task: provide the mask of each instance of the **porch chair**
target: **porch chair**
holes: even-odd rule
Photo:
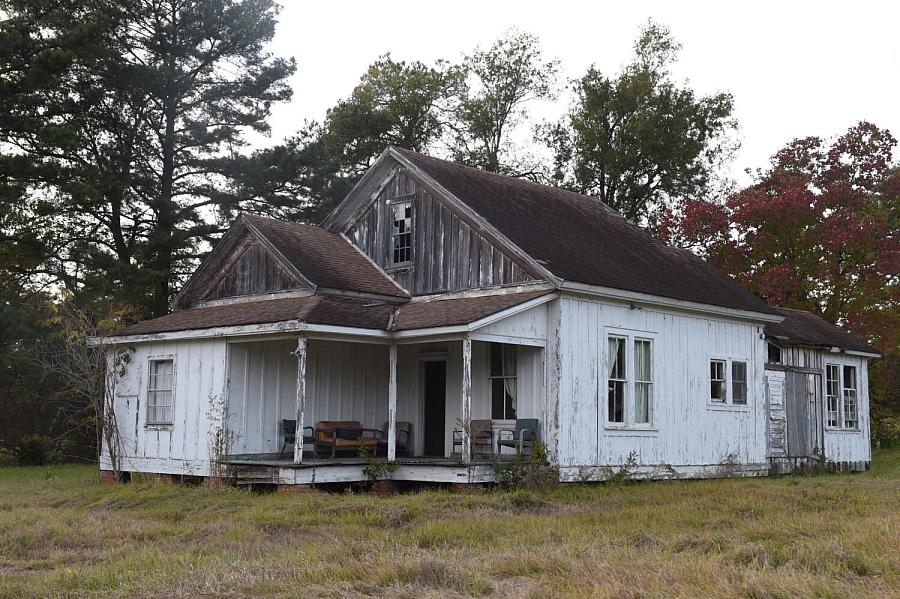
[[[359,421],[318,421],[315,426],[314,435],[314,455],[318,456],[321,450],[330,450],[330,457],[334,459],[337,451],[351,451],[355,453],[364,448],[373,452],[377,452],[379,430],[362,427]]]
[[[471,420],[469,426],[471,438],[471,450],[473,456],[479,453],[493,454],[493,437],[492,422],[489,418],[483,420]],[[453,453],[458,445],[460,448],[459,453],[462,454],[463,438],[463,430],[453,430]],[[483,451],[478,451],[479,447]]]
[[[409,455],[412,448],[411,439],[411,423],[404,421],[398,421],[395,423],[396,429],[396,450],[398,455]],[[384,449],[385,453],[387,452],[389,423],[385,422],[381,434],[378,439],[378,446]]]
[[[539,419],[517,419],[514,430],[505,429],[497,432],[500,434],[507,432],[512,434],[512,438],[499,438],[497,442],[497,450],[498,456],[502,456],[502,447],[508,447],[513,448],[517,454],[523,454],[526,448],[530,454],[535,442],[539,441]]]
[[[282,430],[284,442],[278,456],[283,458],[285,449],[289,445],[294,445],[296,441],[296,420],[288,419],[282,419]],[[304,445],[310,444],[314,444],[313,427],[308,426],[303,428],[303,436],[302,441]]]

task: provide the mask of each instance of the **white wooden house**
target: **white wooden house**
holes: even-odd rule
[[[784,316],[690,253],[664,245],[593,198],[486,172],[390,147],[320,227],[241,215],[173,301],[171,314],[130,326],[97,342],[109,345],[111,355],[128,356],[109,392],[115,396],[122,470],[206,476],[227,462],[243,481],[303,484],[364,480],[356,442],[396,463],[395,480],[487,482],[494,478],[493,462],[516,454],[508,440],[517,426],[533,429],[564,481],[598,479],[632,459],[640,477],[688,477],[762,474],[813,457],[864,468],[870,461],[866,360],[877,355],[870,347],[817,320],[817,334],[803,335],[804,325],[786,329]]]

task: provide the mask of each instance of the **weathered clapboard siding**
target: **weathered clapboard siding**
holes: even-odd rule
[[[242,247],[223,272],[219,273],[217,279],[205,295],[204,300],[211,300],[239,296],[282,291],[299,288],[301,284],[295,277],[284,269],[268,250],[254,242]]]
[[[119,426],[123,470],[202,475],[210,474],[210,455],[216,428],[225,404],[226,364],[226,342],[220,339],[139,344],[135,346],[130,362],[125,368],[115,387],[116,412]],[[146,426],[147,387],[149,370],[148,359],[173,357],[175,361],[174,424],[170,426]],[[108,457],[101,460],[101,467],[109,467]]]
[[[522,283],[536,280],[529,273],[481,235],[436,197],[419,186],[401,170],[392,174],[389,182],[381,190],[373,202],[345,231],[350,240],[395,279],[401,286],[414,295],[420,295],[478,287]],[[395,268],[392,263],[391,240],[391,203],[408,199],[412,204],[412,264]]]
[[[559,301],[559,326],[560,354],[547,359],[558,364],[550,374],[559,378],[549,386],[559,388],[557,403],[550,411],[559,410],[558,457],[561,467],[623,464],[634,450],[641,465],[706,467],[719,466],[724,470],[734,464],[764,464],[766,459],[765,404],[762,359],[765,349],[759,325],[659,311],[650,308],[633,309],[628,306],[563,296]],[[648,429],[614,429],[606,425],[607,379],[607,339],[608,334],[626,334],[653,340],[652,426]],[[709,362],[711,358],[743,360],[747,362],[748,404],[736,407],[712,405],[709,400]]]

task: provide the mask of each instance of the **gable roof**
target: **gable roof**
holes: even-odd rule
[[[328,325],[391,331],[401,331],[467,324],[553,292],[545,289],[533,291],[461,298],[413,302],[401,305],[367,300],[338,298],[318,295],[295,298],[271,299],[182,309],[158,318],[137,323],[111,333],[109,337],[158,334],[220,327],[275,323],[295,320],[309,324]]]
[[[243,213],[233,224],[172,301],[172,307],[190,305],[199,300],[219,274],[217,269],[248,235],[261,244],[299,283],[298,287],[314,291],[319,288],[395,297],[402,299],[408,298],[408,294],[341,235],[314,226],[284,221]]]
[[[807,311],[778,307],[775,311],[785,317],[783,321],[778,323],[767,323],[764,330],[767,337],[790,344],[814,346],[826,348],[838,347],[845,350],[879,354],[878,350],[869,344],[851,335],[817,315]]]
[[[562,280],[765,314],[776,314],[766,303],[691,252],[666,245],[610,209],[598,199],[557,188],[487,172],[398,148],[389,151],[422,172],[435,183],[479,215],[525,253]]]
[[[406,298],[408,294],[341,235],[316,226],[289,222],[253,215],[246,214],[241,217],[247,220],[287,261],[317,287]]]

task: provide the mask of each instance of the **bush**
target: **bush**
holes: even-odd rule
[[[873,415],[871,425],[872,443],[877,447],[892,447],[900,445],[900,415],[888,415],[884,414],[878,415]]]
[[[18,459],[15,451],[7,448],[0,447],[0,467],[4,467],[13,466],[18,464]]]
[[[35,434],[24,437],[20,440],[15,449],[15,453],[19,464],[23,466],[41,466],[59,461],[61,454],[60,449],[57,444],[52,438],[42,435]]]

